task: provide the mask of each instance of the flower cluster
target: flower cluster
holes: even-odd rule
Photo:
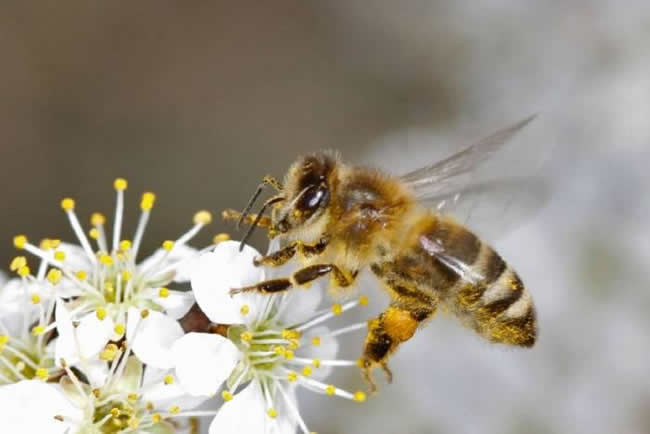
[[[75,211],[75,200],[67,198],[60,202],[77,240],[75,244],[49,238],[33,244],[24,234],[14,237],[14,247],[20,251],[8,268],[17,276],[10,279],[0,272],[0,407],[3,413],[1,432],[24,433],[198,433],[198,417],[212,417],[209,433],[310,433],[299,411],[295,393],[298,387],[363,403],[364,392],[350,392],[324,381],[333,367],[357,366],[357,361],[337,359],[338,336],[367,327],[365,322],[329,331],[324,322],[358,306],[367,305],[365,297],[319,311],[322,291],[318,287],[269,296],[252,293],[230,296],[231,289],[250,285],[291,270],[254,267],[253,260],[259,253],[247,245],[243,250],[225,234],[216,235],[213,244],[199,251],[187,244],[212,218],[208,211],[196,212],[191,229],[174,240],[164,240],[153,254],[141,260],[138,255],[155,200],[154,193],[144,193],[140,202],[141,214],[132,238],[123,237],[124,204],[127,181],[120,178],[113,183],[117,198],[110,238],[105,215],[93,213],[86,232]],[[194,329],[178,320],[189,317],[196,310],[210,325]],[[191,282],[191,291],[178,285],[187,282]],[[35,257],[39,263],[31,268]]]

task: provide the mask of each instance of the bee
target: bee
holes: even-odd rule
[[[459,198],[459,193],[470,188],[453,182],[473,171],[530,121],[530,117],[501,130],[447,158],[399,177],[392,176],[375,169],[351,167],[328,153],[319,153],[298,159],[289,169],[282,184],[270,176],[265,177],[243,212],[227,211],[223,216],[252,225],[241,243],[246,241],[255,227],[267,228],[271,237],[280,236],[283,248],[255,260],[255,265],[280,266],[298,255],[305,261],[304,266],[288,277],[260,282],[253,286],[232,289],[231,294],[254,291],[264,294],[277,294],[330,275],[332,291],[345,292],[354,283],[360,271],[368,267],[389,294],[391,302],[384,312],[369,321],[360,365],[364,376],[374,392],[375,387],[371,374],[375,367],[383,368],[389,379],[393,378],[386,362],[400,345],[412,338],[419,326],[430,320],[438,308],[451,312],[465,325],[491,342],[529,348],[535,344],[537,333],[536,313],[531,296],[519,276],[496,251],[447,212]],[[257,215],[249,215],[252,205],[266,186],[272,186],[278,193],[266,201]],[[270,206],[271,216],[263,216]]]

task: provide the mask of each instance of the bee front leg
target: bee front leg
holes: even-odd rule
[[[325,275],[332,273],[338,285],[345,287],[350,285],[354,280],[356,273],[345,273],[337,266],[333,264],[316,264],[301,269],[295,272],[291,277],[264,281],[252,286],[230,289],[230,296],[240,293],[249,292],[257,292],[265,294],[271,294],[286,291],[295,286],[305,285]]]
[[[283,248],[269,255],[257,258],[254,259],[254,265],[257,266],[263,265],[270,266],[279,266],[283,265],[293,258],[297,252],[304,258],[310,258],[323,253],[329,242],[328,237],[322,237],[316,244],[306,244],[300,241],[293,241]]]

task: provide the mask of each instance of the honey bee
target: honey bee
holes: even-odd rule
[[[390,295],[391,302],[384,312],[369,321],[360,365],[365,378],[375,390],[371,374],[374,368],[381,367],[392,378],[387,362],[398,346],[412,337],[420,325],[429,320],[439,307],[454,314],[464,324],[491,342],[530,348],[536,342],[537,327],[535,310],[531,296],[518,275],[495,250],[446,212],[464,189],[452,182],[471,172],[495,152],[518,131],[531,121],[530,117],[501,130],[443,160],[398,177],[391,176],[374,169],[351,167],[332,155],[321,153],[301,158],[290,167],[282,184],[270,176],[265,177],[242,214],[229,209],[224,216],[251,225],[242,246],[255,227],[267,227],[270,237],[279,236],[284,243],[281,249],[255,260],[255,265],[276,266],[284,264],[298,254],[306,264],[288,277],[260,282],[253,286],[232,289],[231,294],[253,291],[265,294],[277,294],[329,274],[333,290],[343,292],[353,284],[360,271],[368,267]],[[276,188],[277,194],[267,200],[257,215],[248,214],[255,201],[266,185]],[[262,214],[271,206],[271,218]]]

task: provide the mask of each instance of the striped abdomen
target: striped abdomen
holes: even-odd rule
[[[519,277],[491,247],[481,241],[471,232],[450,218],[427,216],[417,226],[409,252],[399,259],[395,270],[400,269],[420,288],[431,290],[439,299],[441,304],[457,315],[462,322],[493,342],[530,347],[536,342],[536,318],[532,299]]]

